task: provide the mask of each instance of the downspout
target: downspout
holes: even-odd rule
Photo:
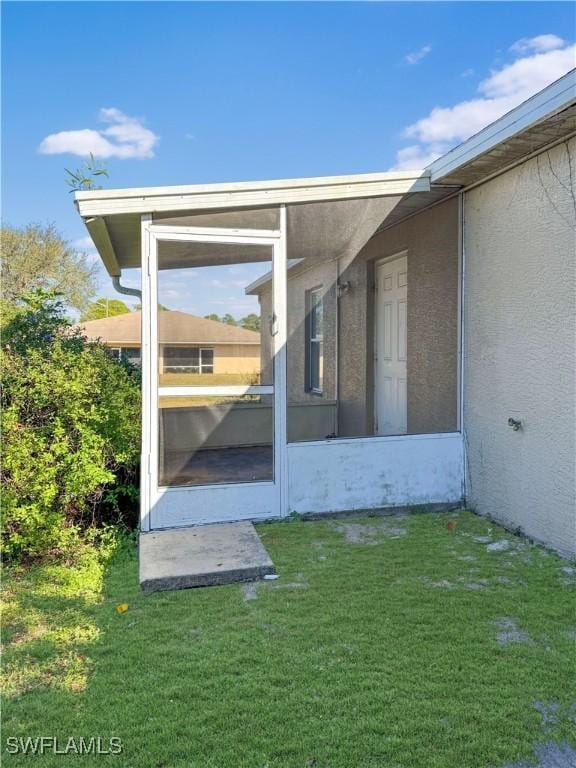
[[[122,275],[112,275],[112,281],[114,289],[119,293],[125,295],[134,296],[142,299],[142,292],[140,289],[132,288],[121,285],[120,280]]]

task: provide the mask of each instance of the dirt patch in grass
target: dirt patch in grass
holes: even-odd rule
[[[387,520],[383,520],[373,524],[351,523],[338,523],[335,527],[338,532],[343,534],[345,543],[350,544],[373,545],[378,544],[383,538],[398,538],[406,535],[408,531],[406,527],[399,522]]]
[[[498,630],[497,641],[500,645],[507,645],[511,643],[520,643],[533,644],[534,642],[530,635],[526,632],[518,628],[516,620],[509,617],[504,617],[496,620],[494,624]]]
[[[523,761],[519,763],[508,764],[502,768],[575,768],[576,764],[576,751],[567,742],[559,743],[550,740],[550,742],[535,745],[534,750],[538,762],[528,761]]]

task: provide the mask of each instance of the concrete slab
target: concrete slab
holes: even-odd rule
[[[256,580],[266,575],[275,573],[275,568],[252,523],[248,522],[238,522],[182,528],[139,534],[139,578],[142,589],[147,592],[162,591]]]

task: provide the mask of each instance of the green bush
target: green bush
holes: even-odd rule
[[[70,327],[60,303],[48,294],[37,292],[24,298],[22,306],[4,308],[2,348],[3,466],[3,546],[5,555],[11,559],[69,553],[80,540],[94,537],[94,529],[107,523],[129,523],[123,509],[133,507],[137,493],[135,486],[140,440],[140,395],[139,372],[127,363],[114,360],[103,345],[89,341]]]

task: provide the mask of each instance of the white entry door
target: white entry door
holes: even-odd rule
[[[375,435],[399,435],[407,433],[407,293],[407,255],[404,253],[376,263],[375,273]]]

